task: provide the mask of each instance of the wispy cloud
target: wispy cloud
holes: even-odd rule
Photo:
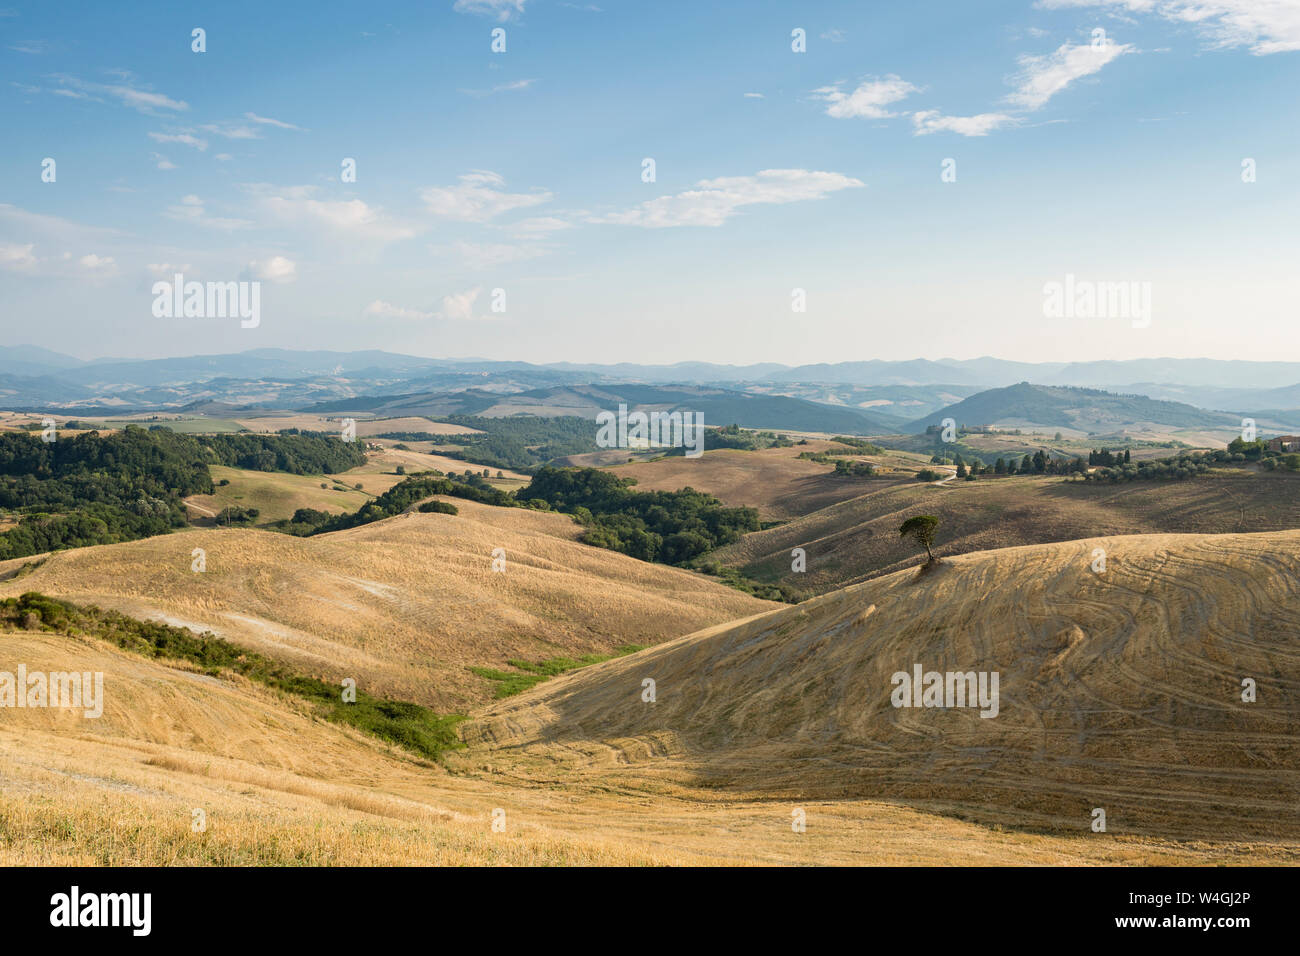
[[[475,305],[481,290],[477,287],[466,291],[445,296],[442,300],[440,314],[443,318],[456,321],[469,321],[488,316],[475,316]]]
[[[846,93],[842,90],[843,82],[819,88],[811,92],[826,103],[826,114],[835,118],[864,118],[873,119],[890,118],[898,114],[889,110],[889,106],[904,99],[912,93],[919,92],[919,88],[895,75],[889,75],[883,78],[875,78],[862,81],[852,92]]]
[[[553,196],[547,191],[528,193],[510,193],[504,190],[505,179],[492,171],[475,170],[458,177],[457,186],[427,187],[420,192],[420,196],[429,212],[440,218],[468,222],[486,222],[498,215],[516,209],[522,209],[549,202]]]
[[[9,50],[30,55],[40,55],[46,53],[48,49],[48,42],[44,40],[29,40],[25,41],[19,41],[9,46]]]
[[[419,320],[426,321],[436,318],[435,313],[401,307],[382,300],[375,300],[368,305],[364,311],[364,315],[407,320]]]
[[[156,167],[160,170],[173,170],[178,167],[173,163],[164,155],[157,153],[151,153],[151,158],[156,161]]]
[[[465,268],[474,271],[496,267],[513,262],[528,260],[545,255],[548,251],[545,247],[535,244],[487,243],[476,243],[459,240],[445,246],[433,246],[430,251],[437,255],[451,255]]]
[[[230,231],[254,225],[251,221],[244,219],[208,216],[205,201],[196,195],[190,194],[183,197],[179,203],[167,207],[166,213],[167,217],[175,220],[218,230]]]
[[[228,124],[202,124],[199,128],[214,135],[229,139],[260,139],[260,133],[252,127],[246,125]]]
[[[631,210],[589,218],[590,222],[632,225],[647,228],[662,228],[682,226],[720,226],[746,206],[762,204],[783,204],[824,198],[840,190],[865,186],[860,180],[837,173],[797,169],[762,170],[753,176],[725,177],[700,181],[694,189],[644,202]]]
[[[0,269],[13,272],[29,273],[34,271],[38,263],[37,257],[33,253],[35,243],[0,243]]]
[[[572,228],[572,222],[553,216],[527,218],[503,227],[513,236],[517,238],[534,238],[543,237],[556,232]]]
[[[276,187],[265,184],[244,184],[244,190],[254,196],[263,210],[276,220],[285,224],[309,227],[318,230],[323,228],[332,235],[373,242],[385,243],[413,237],[420,231],[414,226],[392,219],[381,209],[356,198],[343,200],[318,199],[319,188],[314,186]]]
[[[147,135],[156,142],[163,143],[176,143],[192,147],[200,151],[205,151],[209,145],[207,140],[194,135],[193,130],[181,130],[167,133],[149,132]]]
[[[943,116],[938,109],[914,112],[912,116],[915,135],[925,135],[938,132],[951,132],[970,137],[984,136],[990,132],[1019,122],[1014,117],[1001,113],[985,113],[969,116]]]
[[[184,111],[189,109],[188,103],[173,99],[162,94],[141,90],[132,87],[118,85],[105,87],[105,91],[127,105],[140,110],[148,110],[161,109],[175,111]]]
[[[1300,51],[1300,5],[1292,0],[1038,0],[1037,7],[1052,9],[1092,7],[1133,14],[1155,14],[1174,22],[1195,25],[1216,47],[1248,46],[1253,54],[1260,55]]]
[[[1119,57],[1136,50],[1131,44],[1118,44],[1109,39],[1097,43],[1063,44],[1053,53],[1042,55],[1023,55],[1019,57],[1020,73],[1014,78],[1018,89],[1007,97],[1007,102],[1027,110],[1040,110],[1051,98],[1079,79],[1094,74]]]
[[[538,81],[534,78],[529,78],[496,85],[486,90],[470,89],[461,89],[461,92],[474,96],[481,97],[503,92],[526,90]]]
[[[523,13],[527,0],[455,0],[453,8],[456,12],[487,15],[503,22]]]
[[[297,131],[308,132],[304,128],[294,124],[267,117],[263,117],[251,112],[246,112],[244,115],[246,119],[259,124],[273,126],[279,128]]]
[[[275,255],[266,259],[249,261],[240,278],[279,283],[287,283],[295,281],[297,277],[297,268],[295,262],[283,256]]]

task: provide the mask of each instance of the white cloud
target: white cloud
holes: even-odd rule
[[[534,217],[521,220],[504,227],[514,238],[535,238],[547,236],[552,233],[568,229],[573,227],[573,223],[556,217]]]
[[[472,270],[489,268],[512,262],[535,258],[546,254],[548,250],[542,246],[530,244],[480,243],[457,241],[447,246],[430,247],[434,254],[449,254],[458,258],[465,267]]]
[[[161,94],[140,90],[133,87],[118,85],[103,87],[104,91],[116,97],[126,105],[144,111],[156,109],[164,109],[176,111],[184,111],[189,109],[187,102],[175,100]]]
[[[10,231],[21,234],[23,239],[33,236],[47,240],[57,245],[92,244],[99,245],[120,240],[125,236],[120,230],[97,226],[89,226],[62,218],[28,211],[10,204],[0,203],[0,231]]]
[[[820,34],[820,38],[834,43],[844,42],[847,38],[847,34],[844,30],[837,28],[832,28]]]
[[[492,16],[499,21],[509,20],[512,16],[523,13],[527,0],[455,0],[453,8],[456,12],[486,15]]]
[[[273,256],[267,259],[250,261],[242,276],[254,280],[284,283],[295,281],[297,277],[296,263],[282,256]]]
[[[500,188],[505,185],[505,180],[497,174],[489,171],[475,170],[459,177],[458,186],[428,187],[419,193],[429,212],[441,218],[470,222],[485,222],[502,213],[515,209],[527,208],[550,201],[552,196],[549,192],[521,193],[509,193]]]
[[[77,259],[77,265],[85,271],[97,275],[104,275],[116,273],[116,264],[114,258],[110,256],[100,256],[96,254],[87,254]]]
[[[279,128],[298,131],[306,131],[302,127],[286,122],[271,118],[260,116],[252,112],[245,112],[245,118],[258,124],[269,125]]]
[[[233,230],[253,225],[250,220],[207,216],[205,202],[197,195],[190,194],[183,197],[179,204],[168,206],[166,214],[169,218],[206,227],[223,230]]]
[[[222,124],[204,124],[199,127],[205,131],[229,139],[259,139],[260,135],[257,130],[246,125]]]
[[[685,226],[720,226],[744,206],[759,204],[781,204],[824,198],[842,189],[862,187],[861,181],[838,173],[795,169],[761,171],[753,176],[727,177],[700,181],[694,189],[648,201],[628,211],[590,218],[590,222],[632,225],[650,228]]]
[[[233,159],[232,155],[228,153],[219,153],[215,154],[213,158],[218,161],[229,161]]]
[[[317,190],[314,186],[288,187],[276,190],[264,185],[250,185],[245,188],[260,196],[261,205],[277,220],[290,224],[326,227],[331,232],[353,238],[373,241],[388,242],[409,238],[417,234],[418,230],[412,226],[392,220],[380,208],[371,206],[359,199],[341,200],[322,200],[313,198]]]
[[[986,113],[963,117],[942,115],[938,110],[917,111],[912,116],[915,135],[924,135],[944,131],[951,132],[970,137],[983,136],[992,131],[1017,122],[1015,118],[1003,113]]]
[[[1101,43],[1062,44],[1054,53],[1038,56],[1025,54],[1018,59],[1022,71],[1016,77],[1017,90],[1006,98],[1008,102],[1028,110],[1039,110],[1056,94],[1063,90],[1076,80],[1096,73],[1118,57],[1136,51],[1134,46],[1107,40]]]
[[[34,244],[30,243],[24,244],[0,243],[0,268],[10,271],[19,272],[32,272],[39,262],[32,252]]]
[[[441,305],[441,314],[444,319],[466,321],[475,319],[474,306],[481,290],[477,287],[460,293],[456,293],[443,297]]]
[[[761,99],[765,98],[763,94],[755,92],[747,92],[743,94],[745,98],[750,98]]]
[[[177,273],[185,274],[191,272],[192,268],[191,264],[181,264],[159,263],[157,264],[147,264],[146,268],[155,278],[171,278]]]
[[[172,170],[178,167],[165,156],[157,153],[151,153],[151,158],[155,160],[159,170]]]
[[[39,55],[47,52],[48,46],[47,41],[41,40],[32,40],[28,41],[21,41],[8,47],[13,51],[31,55]]]
[[[529,78],[496,85],[487,90],[463,89],[461,92],[476,96],[485,96],[501,92],[515,91],[527,89],[538,81],[534,78]]]
[[[888,118],[898,114],[889,111],[886,107],[905,98],[912,93],[918,92],[919,88],[895,75],[890,75],[880,79],[863,80],[851,93],[843,93],[840,83],[816,89],[812,92],[827,104],[826,114],[835,118],[864,118],[873,119]]]
[[[396,318],[407,320],[429,320],[436,317],[435,313],[409,309],[391,304],[382,300],[375,300],[368,305],[364,311],[365,315]]]
[[[1195,25],[1218,47],[1248,46],[1255,55],[1300,51],[1300,5],[1293,0],[1039,0],[1038,6],[1050,9],[1077,7],[1101,7],[1134,14],[1153,13],[1175,22]]]
[[[200,151],[205,151],[208,146],[208,142],[200,137],[196,137],[191,131],[182,130],[174,133],[163,133],[149,132],[148,136],[155,141],[161,143],[177,143],[189,146]]]

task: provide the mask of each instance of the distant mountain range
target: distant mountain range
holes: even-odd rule
[[[1214,414],[1197,415],[1168,409],[1146,420],[1171,427],[1223,427],[1223,421],[1252,417],[1279,428],[1300,429],[1300,363],[1234,361],[1211,359],[1145,359],[1073,363],[1022,363],[993,358],[892,361],[876,360],[794,366],[768,363],[740,366],[693,362],[666,365],[503,362],[471,359],[433,359],[374,350],[346,352],[257,349],[248,352],[145,360],[112,358],[84,361],[32,345],[0,346],[0,408],[21,411],[175,411],[199,401],[253,408],[299,408],[368,399],[419,396],[439,407],[468,407],[509,394],[545,406],[552,400],[544,391],[582,386],[631,388],[635,385],[726,390],[729,396],[715,398],[713,421],[744,420],[724,412],[727,407],[776,414],[761,424],[831,431],[856,423],[874,432],[901,432],[979,394],[1027,383],[1041,387],[1097,389],[1190,407]],[[781,407],[803,420],[800,402],[838,410],[828,427],[782,424]],[[1109,407],[1095,423],[1158,413],[1158,407]],[[980,405],[962,410],[972,424],[997,410],[987,398]],[[1033,396],[1048,403],[1034,413],[1040,418],[1057,415],[1050,391]],[[790,401],[736,404],[735,393]],[[452,402],[447,395],[472,392]]]
[[[365,413],[381,417],[472,415],[499,417],[522,414],[546,416],[576,415],[594,420],[601,411],[616,411],[621,403],[631,411],[689,411],[701,414],[706,425],[740,424],[745,426],[855,434],[896,432],[899,422],[860,409],[840,408],[784,396],[768,396],[727,389],[696,386],[665,387],[637,384],[567,386],[532,390],[505,395],[473,389],[458,392],[365,397],[320,403],[300,410],[320,414]]]

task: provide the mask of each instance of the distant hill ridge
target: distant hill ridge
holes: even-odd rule
[[[1151,423],[1177,428],[1219,428],[1239,426],[1241,418],[1228,413],[1209,411],[1179,402],[1152,399],[1145,396],[1117,394],[1098,389],[1039,385],[1022,382],[1015,385],[984,391],[908,424],[908,431],[919,432],[930,426],[939,425],[948,417],[960,425],[1033,425],[1095,432],[1142,423]]]

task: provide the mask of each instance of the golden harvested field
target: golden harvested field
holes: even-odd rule
[[[1242,841],[1260,845],[1287,843],[1283,858],[1300,862],[1300,650],[1293,610],[1300,597],[1300,531],[1269,534],[1112,537],[951,557],[925,575],[906,570],[736,624],[724,625],[553,680],[525,694],[491,705],[462,730],[474,754],[540,781],[656,791],[692,788],[786,801],[877,799],[951,814],[986,825],[1090,836],[1093,808],[1106,810],[1108,833],[1212,843]],[[1000,673],[1000,708],[992,718],[971,707],[894,707],[891,675],[926,670]],[[1243,678],[1257,680],[1258,701],[1243,702]],[[1091,570],[1097,547],[1108,555],[1104,574]],[[656,701],[645,703],[641,689],[648,678],[656,683]]]
[[[866,480],[856,483],[864,493],[767,530],[753,533],[713,554],[721,563],[737,567],[761,581],[782,581],[817,594],[919,563],[918,548],[899,540],[898,529],[905,518],[928,513],[941,518],[935,541],[938,553],[955,554],[1107,535],[1154,533],[1219,533],[1300,529],[1300,475],[1238,473],[1178,482],[1084,483],[1055,478],[982,478],[974,482],[950,481],[941,486],[913,481],[885,482]],[[807,551],[807,572],[792,573],[791,549],[800,547]]]
[[[651,644],[773,606],[695,573],[642,561],[578,543],[579,527],[566,516],[451,499],[459,515],[412,513],[341,532],[305,538],[249,529],[205,529],[125,543],[55,553],[31,573],[0,582],[0,597],[30,590],[214,633],[289,662],[302,671],[334,681],[353,676],[361,690],[423,703],[447,713],[487,699],[496,686],[466,670],[468,665],[503,666],[509,658],[536,660],[611,651],[627,644]],[[206,572],[191,571],[194,548],[206,551]],[[505,572],[491,570],[495,548],[505,549]],[[33,559],[0,562],[0,577]]]
[[[833,477],[833,465],[797,458],[801,452],[828,452],[839,457],[857,458],[849,448],[832,442],[814,441],[805,446],[747,451],[724,449],[712,450],[693,460],[680,455],[651,461],[619,465],[610,469],[616,476],[636,478],[639,491],[674,490],[689,487],[712,494],[730,507],[747,506],[756,508],[765,520],[787,520],[862,494],[875,486],[871,481]]]
[[[213,679],[84,639],[6,632],[7,657],[34,669],[104,671],[107,703],[98,721],[60,710],[3,710],[0,723],[0,864],[914,864],[1183,865],[1300,863],[1297,809],[1300,659],[1289,617],[1300,571],[1300,534],[1119,538],[965,556],[918,580],[911,571],[690,636],[553,680],[527,694],[485,707],[465,730],[470,747],[435,767],[355,732],[311,718],[289,699],[236,679]],[[1001,714],[986,721],[967,710],[896,710],[889,706],[889,672],[916,659],[933,666],[1000,669]],[[1259,703],[1240,704],[1238,676],[1249,671],[1259,678]],[[1107,579],[1088,577],[1093,545],[1111,553]],[[1090,832],[1090,812],[1107,808],[1108,833]],[[641,703],[641,679],[658,680],[656,704]],[[791,831],[794,809],[806,813],[807,832]],[[490,831],[497,808],[506,812],[506,833]],[[191,829],[196,807],[207,815],[203,833]]]
[[[401,450],[388,446],[381,451],[369,452],[367,463],[331,477],[350,488],[357,482],[361,482],[365,491],[373,495],[381,494],[410,475],[422,471],[435,470],[440,472],[462,474],[466,469],[480,474],[486,466],[434,454]],[[514,471],[492,468],[488,468],[489,473],[493,481],[500,470],[504,477],[501,486],[509,489],[522,486],[530,480],[528,476]],[[398,465],[405,468],[406,475],[395,474]]]

